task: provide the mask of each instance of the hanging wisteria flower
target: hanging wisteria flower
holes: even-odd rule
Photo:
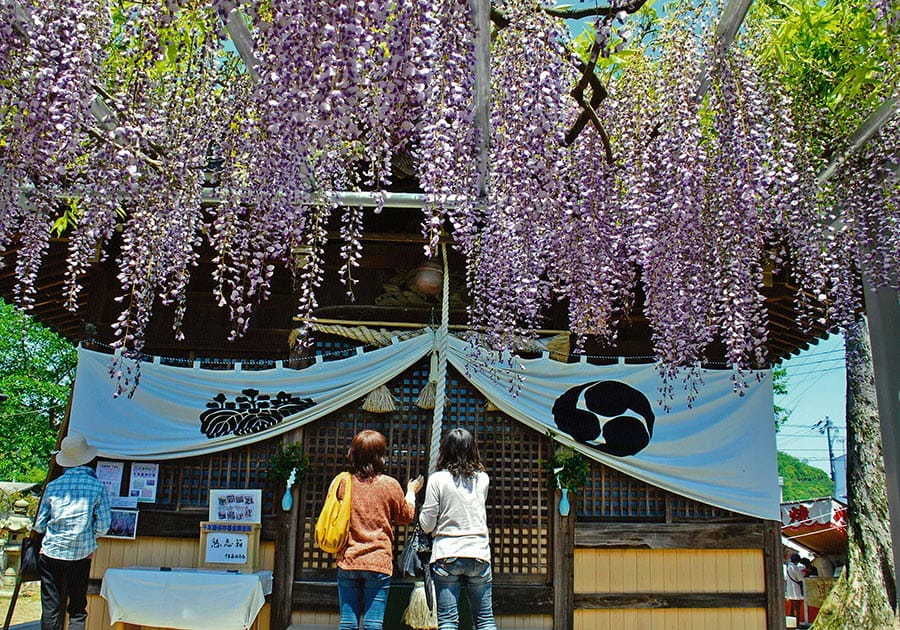
[[[419,186],[434,201],[423,210],[422,229],[431,256],[443,231],[452,231],[453,245],[466,261],[470,322],[493,347],[510,348],[559,301],[566,307],[571,331],[611,341],[628,317],[646,317],[656,356],[670,367],[692,365],[716,355],[741,368],[765,364],[768,323],[763,284],[767,271],[789,274],[797,284],[801,325],[829,326],[848,324],[860,309],[859,271],[879,287],[900,285],[896,120],[888,124],[823,187],[815,180],[820,165],[799,132],[798,108],[738,45],[723,56],[695,10],[672,6],[660,26],[653,53],[604,77],[610,95],[594,113],[610,136],[608,144],[592,123],[570,144],[563,141],[582,109],[569,94],[585,63],[566,48],[566,27],[536,0],[497,0],[492,6],[502,18],[492,34],[489,135],[484,139],[475,125],[475,29],[468,0],[351,1],[279,0],[273,2],[177,0],[145,3],[72,0],[0,6],[0,251],[16,247],[17,298],[26,307],[35,300],[35,280],[54,225],[68,240],[67,304],[74,310],[95,253],[116,251],[121,308],[113,329],[119,353],[111,370],[126,391],[140,375],[126,353],[140,350],[158,304],[170,307],[177,337],[187,304],[188,286],[204,246],[212,249],[214,296],[230,316],[233,337],[251,328],[254,309],[268,298],[279,266],[293,273],[300,319],[314,317],[325,276],[324,252],[335,212],[342,242],[339,278],[352,295],[366,210],[336,207],[333,191],[390,189],[394,160],[411,156]],[[248,27],[254,48],[250,69],[223,40],[226,23]],[[620,38],[607,15],[595,25],[607,53]],[[490,147],[487,178],[479,182],[478,152],[483,140]],[[708,76],[709,93],[699,91],[702,76]]]

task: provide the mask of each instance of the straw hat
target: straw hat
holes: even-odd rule
[[[84,437],[79,434],[74,434],[66,437],[62,440],[59,451],[56,456],[56,462],[63,467],[74,467],[86,464],[93,460],[97,455],[97,449],[89,445]]]

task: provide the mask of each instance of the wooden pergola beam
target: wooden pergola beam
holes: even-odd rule
[[[56,276],[64,276],[68,268],[66,261],[64,259],[62,262],[44,267],[39,270],[39,277],[43,279]],[[0,275],[0,283],[15,278],[17,271],[13,268],[6,268]]]
[[[254,82],[260,82],[260,77],[258,70],[259,61],[254,52],[253,47],[253,39],[245,20],[243,16],[237,8],[233,8],[228,14],[224,22],[225,27],[241,58]]]
[[[732,44],[753,0],[729,0],[722,13],[715,32],[715,49],[717,56],[722,56],[728,48]],[[709,67],[704,64],[698,77],[698,87],[696,96],[697,100],[701,100],[710,87]]]
[[[848,138],[846,148],[837,155],[831,162],[817,177],[817,184],[820,188],[836,173],[846,161],[880,130],[883,125],[896,115],[900,106],[900,97],[889,97],[864,120],[853,134]]]
[[[47,325],[51,325],[55,322],[58,322],[68,320],[77,321],[77,316],[67,311],[62,311],[55,315],[47,317],[41,319],[41,322]]]
[[[767,341],[767,346],[769,346],[770,352],[774,359],[779,359],[789,357],[794,352],[793,348],[787,345],[778,338],[770,335]]]
[[[458,206],[466,200],[459,196],[441,196],[415,193],[356,191],[329,191],[317,198],[301,201],[297,205],[333,205],[353,207],[381,207],[419,209],[432,205],[437,205],[445,208]],[[214,196],[211,191],[204,191],[203,204],[209,206],[214,206],[224,204],[222,200]]]
[[[76,315],[67,309],[63,303],[62,299],[50,301],[43,307],[34,307],[29,309],[28,313],[33,316],[40,317],[51,314],[64,312],[69,314],[70,316],[75,317]],[[75,305],[78,310],[83,309],[86,305],[86,301],[80,301]]]
[[[490,135],[490,60],[491,4],[490,0],[470,0],[470,7],[475,28],[475,73],[474,102],[475,124],[479,134],[479,140],[476,157],[478,184],[478,197],[483,200],[486,195],[486,187],[489,175]]]

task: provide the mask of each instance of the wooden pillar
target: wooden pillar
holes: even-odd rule
[[[770,630],[785,630],[786,618],[784,600],[785,590],[783,570],[783,555],[781,539],[781,523],[776,521],[767,521],[764,530],[763,566],[766,597],[766,627]]]
[[[572,630],[574,626],[574,570],[575,526],[576,522],[574,497],[569,492],[569,498],[572,509],[568,517],[560,516],[558,507],[562,492],[555,490],[552,507],[553,563],[552,571],[553,585],[553,630]]]
[[[490,0],[469,0],[475,31],[474,51],[475,55],[474,114],[474,122],[479,134],[479,144],[477,148],[476,160],[478,179],[478,195],[480,200],[484,201],[488,181],[491,137],[490,132],[490,35],[491,27],[490,16],[491,4]]]
[[[897,290],[886,288],[874,290],[864,276],[865,300],[880,421],[890,519],[895,575],[900,571],[900,460],[900,438],[898,434],[900,430],[900,309]]]
[[[273,579],[273,590],[271,600],[271,630],[285,630],[291,623],[293,586],[295,573],[299,507],[299,485],[304,480],[298,479],[292,490],[293,501],[292,508],[288,513],[280,509],[280,494],[276,493],[277,508],[279,512],[277,517]],[[302,441],[302,428],[285,434],[284,445]]]

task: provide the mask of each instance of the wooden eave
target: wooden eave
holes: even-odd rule
[[[85,285],[74,313],[65,307],[67,238],[51,239],[37,278],[37,291],[31,312],[35,319],[73,342],[83,339],[94,335],[99,327],[99,338],[108,341],[109,328],[120,305],[113,301],[120,294],[113,264],[109,262],[95,262],[80,283]],[[203,341],[189,330],[186,342],[176,342],[171,334],[167,340],[166,326],[158,321],[154,336],[148,338],[147,350],[175,355],[271,357],[276,358],[287,355],[287,336],[293,327],[294,301],[289,279],[279,278],[273,290],[273,298],[260,307],[260,313],[244,340],[228,344],[213,337]],[[798,289],[776,277],[770,286],[763,289],[768,316],[770,363],[775,364],[816,344],[830,333],[825,326],[815,322],[806,331],[800,327],[794,301]],[[378,231],[367,233],[361,268],[372,273],[371,278],[384,278],[400,264],[413,269],[422,259],[422,236],[409,232],[397,233]],[[332,286],[316,314],[321,317],[352,320],[397,321],[427,323],[434,314],[429,306],[377,306],[370,296],[355,304],[337,299],[343,289]],[[216,316],[224,327],[225,310],[213,306],[206,271],[210,254],[206,251],[195,275],[199,279],[188,290],[188,308],[196,307],[195,314],[205,322]],[[649,342],[649,326],[639,310],[629,318],[621,335],[620,347],[608,350],[625,354],[644,354]],[[15,249],[2,254],[3,267],[0,271],[0,297],[15,302]],[[552,308],[546,328],[565,328],[565,308]],[[459,307],[451,313],[452,324],[465,324],[465,311]],[[337,263],[331,261],[332,271]]]

